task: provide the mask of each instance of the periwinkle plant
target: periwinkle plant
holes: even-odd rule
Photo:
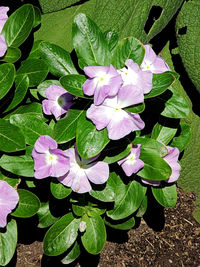
[[[156,200],[165,207],[173,207],[176,203],[176,187],[174,183],[180,175],[180,165],[178,161],[179,151],[186,147],[188,140],[180,130],[179,121],[180,107],[176,107],[176,97],[181,98],[179,94],[174,92],[173,83],[178,77],[161,57],[157,56],[149,45],[144,45],[132,36],[119,41],[117,34],[110,30],[115,39],[114,46],[110,47],[106,35],[103,35],[97,25],[84,14],[78,14],[75,18],[72,29],[74,47],[79,61],[80,75],[76,69],[69,53],[59,46],[43,41],[35,42],[28,58],[21,62],[19,68],[13,64],[19,60],[19,47],[28,37],[31,31],[38,23],[38,10],[26,3],[8,18],[2,31],[3,41],[5,37],[7,52],[1,54],[0,76],[5,78],[0,83],[1,90],[0,100],[4,101],[13,89],[14,93],[3,108],[0,123],[0,147],[2,154],[0,161],[1,168],[0,179],[10,183],[14,188],[16,202],[9,207],[9,212],[14,209],[19,197],[19,204],[10,216],[25,218],[38,215],[38,227],[48,229],[44,238],[43,248],[46,255],[55,256],[65,253],[62,263],[71,262],[79,256],[83,248],[92,255],[100,253],[106,241],[106,225],[117,229],[128,230],[135,225],[135,216],[143,216],[147,208],[147,188],[152,191]],[[1,236],[13,245],[10,252],[2,246],[0,255],[0,265],[5,266],[12,257],[16,246],[17,238],[13,239],[9,233],[16,230],[16,223],[13,218],[6,226],[2,222],[1,227],[6,227],[6,233]],[[58,203],[60,199],[66,203],[61,216],[54,217],[48,201],[40,203],[40,179],[45,179],[46,185],[45,192],[49,193]],[[166,103],[169,105],[166,92],[171,94],[170,100],[173,105],[173,116],[166,115],[169,122],[167,126],[163,123],[165,115]],[[182,97],[184,105],[182,116],[188,116],[189,108]],[[152,126],[151,115],[152,109],[156,110],[155,121]],[[7,55],[8,51],[12,56],[12,63]],[[26,181],[26,190],[20,178]],[[31,192],[33,186],[37,196]],[[151,101],[154,97],[154,106],[151,106]],[[0,213],[4,212],[1,204],[0,206]],[[18,178],[11,178],[13,174]],[[161,104],[164,110],[159,109]],[[176,126],[172,123],[177,120]],[[19,26],[23,23],[24,27]]]

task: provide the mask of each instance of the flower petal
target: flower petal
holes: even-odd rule
[[[35,152],[44,153],[50,149],[56,149],[57,147],[57,142],[49,136],[47,135],[43,135],[39,137],[36,142],[34,146],[34,149],[37,151]]]
[[[2,228],[6,226],[7,224],[7,217],[10,212],[11,214],[11,209],[10,209],[6,206],[1,206],[0,204],[0,227],[2,227]]]
[[[95,90],[97,86],[97,80],[95,79],[87,79],[84,83],[82,87],[84,94],[89,95],[89,96],[94,95]]]
[[[11,210],[15,208],[19,200],[19,197],[17,191],[5,181],[0,181],[0,206],[6,206]]]
[[[3,35],[0,35],[0,57],[3,57],[7,50],[7,45],[5,41],[5,39]]]
[[[129,107],[130,106],[141,103],[144,101],[144,97],[143,92],[140,91],[136,86],[132,85],[127,85],[120,88],[118,94],[118,103],[121,108]]]
[[[67,157],[63,151],[59,149],[54,149],[50,151],[57,156],[57,162],[54,164],[52,164],[51,171],[51,176],[54,177],[59,177],[64,175],[69,171],[70,165],[70,161],[69,157]]]
[[[67,92],[63,87],[55,85],[53,85],[49,86],[46,90],[46,92],[45,92],[48,99],[51,100],[57,100],[58,97],[66,93]]]
[[[131,176],[133,173],[137,173],[138,171],[144,167],[144,162],[142,160],[138,159],[134,160],[136,161],[133,161],[132,165],[129,160],[127,160],[123,163],[122,164],[121,166],[127,176]]]
[[[87,168],[85,169],[84,170],[89,180],[95,184],[102,184],[106,182],[109,176],[109,167],[107,163],[105,162],[100,161],[93,164],[87,165]]]
[[[8,18],[7,12],[9,11],[9,7],[1,6],[0,7],[0,33],[1,33],[5,23]]]
[[[86,66],[85,68],[84,66],[84,71],[87,76],[91,78],[93,78],[99,76],[104,73],[104,75],[108,72],[109,68],[110,67],[104,66]]]
[[[141,181],[145,184],[151,185],[154,186],[159,186],[161,182],[160,181],[156,181],[145,179],[141,179]]]

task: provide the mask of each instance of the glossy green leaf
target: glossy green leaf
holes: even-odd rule
[[[75,17],[72,29],[73,44],[79,59],[79,65],[82,69],[85,66],[90,66],[101,65],[106,66],[110,65],[111,55],[109,49],[108,44],[102,33],[96,24],[84,14],[80,13]]]
[[[60,82],[57,80],[46,80],[42,82],[42,83],[38,85],[37,90],[39,94],[45,98],[47,97],[45,91],[46,93],[46,89],[52,85],[54,85],[61,86]]]
[[[34,173],[34,164],[33,160],[31,156],[13,156],[3,155],[0,159],[0,166],[4,169],[14,174],[21,176],[29,177],[33,177]]]
[[[7,173],[6,176],[4,175],[0,172],[0,180],[4,180],[5,181],[10,185],[13,187],[15,187],[20,183],[20,179],[18,178],[13,178],[12,176],[10,177]]]
[[[107,213],[107,216],[114,220],[118,220],[123,219],[129,216],[136,211],[139,207],[143,199],[146,192],[146,187],[144,187],[139,183],[136,181],[132,181],[125,185],[122,181],[119,176],[115,175],[115,181],[117,185],[116,188],[116,194],[114,207],[111,211],[110,209]]]
[[[152,132],[152,136],[150,136],[154,139],[155,139],[160,142],[166,145],[170,142],[175,135],[177,131],[177,128],[171,128],[160,125],[162,124],[157,123],[154,127]]]
[[[87,209],[84,203],[81,207],[81,202],[80,204],[80,205],[79,205],[75,203],[76,204],[72,204],[72,210],[75,215],[80,217],[81,216],[86,213]]]
[[[100,253],[104,246],[106,241],[106,231],[103,219],[98,215],[92,216],[94,217],[89,217],[86,215],[84,215],[81,220],[86,222],[86,230],[82,236],[81,235],[81,240],[85,249],[91,254],[95,255]]]
[[[90,195],[96,199],[97,199],[104,202],[113,202],[115,199],[116,184],[113,175],[110,174],[110,175],[104,187],[102,188],[101,189],[99,185],[98,188],[94,190],[94,189],[89,192]]]
[[[111,164],[118,161],[126,156],[130,153],[132,145],[129,144],[121,153],[120,150],[121,152],[120,146],[115,147],[113,146],[109,149],[105,149],[104,152],[110,156],[106,156],[104,160],[106,162],[109,164]]]
[[[69,264],[71,263],[78,258],[81,252],[79,244],[76,241],[73,247],[67,255],[61,260],[62,264]]]
[[[15,63],[21,56],[21,52],[19,48],[13,47],[8,47],[8,48],[5,55],[0,61],[3,61],[9,63]]]
[[[126,108],[123,110],[126,110],[132,113],[142,113],[145,109],[145,103],[140,103],[142,104],[138,104],[131,107]]]
[[[80,117],[80,116],[86,111],[82,110],[69,109],[65,118],[59,120],[55,125],[53,132],[54,139],[59,143],[64,143],[69,141],[76,137],[76,133],[77,123]]]
[[[113,51],[119,40],[119,36],[118,36],[117,32],[110,30],[109,30],[104,33],[104,37],[105,37],[108,43],[109,48],[111,52]]]
[[[173,118],[184,118],[188,117],[188,116],[190,112],[190,108],[183,96],[182,96],[172,88],[169,90],[171,90],[173,94],[171,98],[165,103],[165,108],[161,114],[162,115],[166,117]]]
[[[154,97],[159,95],[166,91],[175,80],[176,78],[176,73],[167,71],[168,72],[166,72],[159,74],[153,74],[153,87],[149,94],[146,94],[144,99]]]
[[[14,125],[18,126],[22,132],[25,138],[26,144],[33,145],[34,145],[37,139],[42,135],[47,135],[52,136],[52,130],[49,126],[36,116],[31,114],[15,114],[10,117],[10,122]]]
[[[56,179],[53,179],[51,182],[50,186],[51,192],[54,197],[58,199],[62,199],[67,197],[67,196],[71,194],[72,191],[71,188],[69,188],[65,186]]]
[[[47,255],[52,256],[56,256],[61,254],[71,247],[71,246],[75,241],[77,237],[78,233],[78,229],[81,219],[75,219],[72,213],[68,213],[58,220],[47,232],[44,238],[43,245],[44,253]]]
[[[17,72],[17,74],[25,74],[28,76],[29,80],[29,86],[32,87],[36,86],[42,82],[46,77],[48,73],[48,67],[46,63],[43,60],[39,59],[28,59],[24,61],[23,61],[20,67]]]
[[[38,217],[39,221],[38,225],[36,226],[39,228],[45,228],[50,226],[55,223],[58,219],[59,218],[54,217],[51,213],[50,209],[49,208],[49,203],[47,202],[42,202],[38,211],[37,212]]]
[[[11,88],[13,84],[15,76],[15,68],[13,64],[10,63],[0,64],[0,99],[2,99],[8,92]]]
[[[115,48],[112,59],[112,63],[115,68],[119,69],[125,67],[125,63],[127,59],[131,59],[139,65],[142,63],[144,57],[145,51],[143,44],[140,41],[133,37],[129,37],[120,41]]]
[[[17,75],[15,79],[15,93],[13,98],[11,102],[5,111],[9,111],[18,105],[24,98],[27,92],[29,85],[29,79],[27,75],[21,74],[23,75]]]
[[[91,98],[87,96],[85,95],[84,95],[82,87],[85,81],[86,81],[86,77],[84,75],[80,75],[72,74],[73,75],[68,75],[61,78],[60,81],[61,85],[70,93],[78,97],[85,98]]]
[[[177,147],[179,150],[179,152],[181,152],[185,149],[189,142],[191,137],[191,129],[190,125],[182,122],[180,124],[181,131],[179,136],[175,137],[170,145],[173,147]]]
[[[137,217],[142,217],[145,213],[147,209],[148,199],[147,201],[147,196],[144,196],[144,197],[138,210],[136,214]]]
[[[13,46],[13,47],[17,47],[21,45],[26,39],[29,35],[31,31],[34,24],[34,19],[35,19],[33,6],[29,4],[25,4],[18,9],[13,13],[9,17],[5,24],[2,32],[5,37],[8,47]]]
[[[110,227],[115,229],[122,230],[129,230],[134,227],[135,223],[135,221],[134,217],[131,217],[131,218],[127,220],[122,222],[119,221],[115,222],[117,221],[112,221],[112,223],[109,219],[109,221],[105,219],[105,224]]]
[[[166,208],[172,208],[176,205],[177,197],[176,185],[174,183],[174,185],[163,187],[165,188],[160,188],[152,187],[152,192],[155,198],[158,202],[160,204]]]
[[[19,198],[19,202],[17,207],[13,213],[12,211],[12,215],[16,217],[25,218],[31,217],[37,213],[40,207],[40,202],[37,196],[31,192],[27,190],[22,189],[18,189]]]
[[[37,27],[41,22],[41,13],[39,8],[35,6],[34,7],[34,20],[33,27]]]
[[[54,76],[59,77],[70,74],[77,74],[77,72],[71,59],[69,52],[68,52],[62,48],[54,44],[47,42],[41,42],[39,46],[40,48],[40,53],[42,58],[47,64],[49,68],[49,70]]]
[[[40,117],[40,116],[44,116],[42,114],[42,105],[39,103],[33,102],[35,103],[27,104],[28,105],[23,105],[13,111],[6,116],[5,118],[8,119],[12,116],[10,115],[19,114],[24,114],[28,113],[30,114],[34,114]]]
[[[14,152],[25,149],[25,142],[24,137],[21,131],[18,127],[13,125],[9,123],[9,121],[2,119],[0,119],[0,150],[6,152]]]
[[[17,242],[17,226],[16,221],[12,219],[7,225],[6,227],[6,231],[0,233],[0,264],[1,266],[5,266],[9,263],[13,256],[16,248]]]
[[[40,42],[41,44],[42,40],[37,40],[35,41],[34,42],[32,48],[29,54],[27,59],[32,59],[34,58],[39,59],[40,57],[40,52],[41,54],[40,49]]]
[[[78,121],[77,125],[76,136],[76,142],[78,153],[84,158],[90,158],[95,156],[99,154],[109,142],[109,139],[107,135],[107,131],[106,129],[99,131],[97,130],[95,125],[90,121],[86,119],[85,114],[86,113],[82,114]]]

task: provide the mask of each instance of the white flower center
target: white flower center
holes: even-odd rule
[[[153,72],[153,68],[154,70],[153,65],[150,61],[146,61],[142,63],[140,67],[141,67],[142,71],[149,71]]]
[[[138,78],[138,74],[132,69],[128,67],[129,68],[125,68],[125,67],[121,69],[121,76],[124,83],[124,85],[128,85],[132,84],[133,85],[137,84]]]
[[[131,165],[135,163],[136,162],[136,158],[135,154],[131,153],[128,157],[127,160],[129,165],[130,164]]]
[[[47,165],[52,165],[56,164],[58,159],[57,155],[53,154],[49,152],[47,152],[46,155],[46,161]]]

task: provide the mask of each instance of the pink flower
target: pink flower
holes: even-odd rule
[[[49,115],[53,114],[57,120],[64,114],[68,112],[66,111],[72,106],[73,102],[72,103],[73,98],[74,97],[63,88],[59,86],[55,85],[52,85],[46,89],[46,92],[45,92],[48,99],[49,100],[44,100],[42,101],[43,111],[45,114]]]
[[[180,175],[180,171],[181,167],[179,163],[178,162],[179,152],[178,148],[174,147],[166,146],[167,150],[168,150],[168,154],[163,157],[164,160],[168,163],[172,170],[172,173],[169,179],[168,179],[164,181],[168,183],[172,183],[176,181],[177,181]],[[143,183],[155,186],[159,186],[160,185],[160,181],[153,181],[146,179],[142,179],[142,181]]]
[[[124,158],[119,161],[118,162],[119,166],[120,164],[122,168],[127,176],[131,176],[133,173],[137,173],[140,169],[144,167],[144,162],[140,159],[139,158],[141,149],[141,145],[139,144],[137,145],[133,145],[132,149],[131,147],[131,152]]]
[[[8,18],[7,13],[9,9],[9,8],[4,6],[0,6],[0,57],[3,57],[7,50],[7,47],[6,42],[4,37],[1,33],[5,23]]]
[[[34,148],[32,152],[32,156],[34,160],[34,168],[35,172],[34,174],[35,178],[40,179],[51,176],[53,177],[57,177],[61,176],[65,174],[69,171],[69,158],[65,152],[59,149],[57,149],[57,145],[56,141],[47,135],[41,135],[37,140],[34,146]]]
[[[111,65],[109,66],[111,67],[99,66],[90,66],[84,67],[84,71],[88,77],[89,77],[83,85],[83,90],[85,94],[90,96],[94,94],[94,104],[97,105],[101,104],[107,96],[114,96],[117,94],[122,82],[121,76],[120,76],[115,68]]]
[[[143,71],[149,71],[153,73],[162,73],[168,71],[170,71],[170,69],[166,62],[160,57],[156,55],[156,54],[151,47],[152,46],[146,45],[145,46],[145,55],[142,63],[140,67],[142,70]]]
[[[66,155],[70,158],[70,168],[69,172],[62,177],[59,177],[58,180],[64,185],[72,188],[72,190],[78,193],[84,193],[89,192],[92,188],[89,182],[90,181],[95,184],[102,184],[106,182],[109,176],[109,168],[107,163],[102,161],[95,161],[98,157],[98,156],[88,159],[84,159],[79,156],[77,151],[75,148],[71,148],[65,151]]]
[[[134,114],[130,112],[122,109],[131,106],[135,104],[142,103],[144,99],[144,96],[142,92],[137,90],[134,86],[130,86],[125,86],[120,88],[118,94],[114,97],[106,98],[102,104],[102,105],[97,106],[93,104],[91,106],[87,111],[86,116],[95,124],[97,129],[101,130],[106,127],[108,132],[108,137],[113,140],[117,140],[125,136],[134,131],[144,129],[144,123],[138,114]]]
[[[5,227],[7,223],[7,216],[16,206],[19,200],[19,197],[17,191],[11,186],[6,182],[1,180],[0,183],[0,227]]]

